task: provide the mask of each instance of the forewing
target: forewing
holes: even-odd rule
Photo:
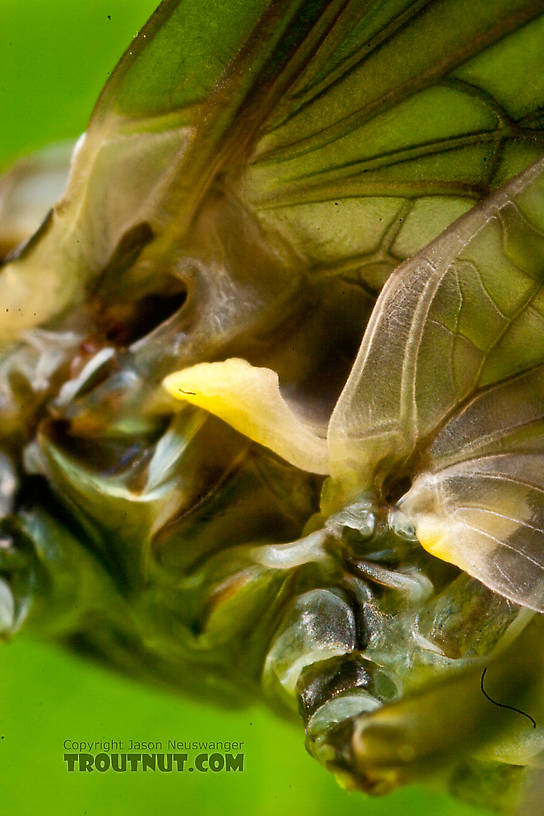
[[[6,306],[0,322],[0,339],[49,320],[84,299],[120,246],[144,247],[153,235],[158,246],[149,265],[158,270],[190,229],[193,217],[213,185],[241,199],[271,238],[287,241],[313,272],[345,276],[376,294],[397,262],[416,251],[495,186],[534,160],[541,150],[544,60],[541,44],[544,19],[540,0],[507,0],[473,4],[468,14],[464,0],[379,0],[220,0],[211,7],[202,0],[164,0],[125,54],[102,93],[87,132],[74,157],[69,188],[31,248],[0,275],[0,299]],[[34,279],[37,275],[49,284],[37,293]]]
[[[408,475],[415,480],[399,505],[414,525],[423,547],[460,567],[510,599],[539,610],[544,610],[544,374],[544,163],[542,159],[453,226],[428,248],[398,269],[383,290],[364,337],[357,360],[330,422],[331,473],[340,481],[360,489],[381,488],[397,476]]]
[[[465,0],[438,2],[426,0],[354,0],[339,5],[334,24],[268,119],[245,181],[245,192],[264,224],[287,235],[317,274],[339,275],[376,293],[399,262],[418,251],[479,200],[538,158],[542,151],[541,135],[544,86],[543,16],[541,2],[474,2],[468,10]]]
[[[323,0],[309,5],[300,0],[214,2],[212,9],[200,0],[165,0],[126,52],[102,94],[89,125],[74,154],[68,189],[37,237],[16,260],[4,268],[0,277],[0,299],[5,306],[0,324],[0,338],[8,339],[26,328],[47,322],[86,297],[120,246],[141,251],[153,237],[155,246],[152,266],[156,272],[173,260],[173,246],[182,242],[205,195],[218,176],[226,173],[225,164],[237,180],[248,159],[258,130],[298,70],[297,60],[291,61],[325,15],[330,15],[336,3]],[[48,281],[36,297],[34,277]]]

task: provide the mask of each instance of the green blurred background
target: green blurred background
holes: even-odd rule
[[[228,713],[144,688],[48,646],[23,639],[2,646],[0,669],[0,808],[4,813],[25,814],[109,814],[137,816],[159,812],[194,814],[242,814],[266,816],[283,812],[314,816],[334,814],[376,816],[412,815],[477,816],[478,812],[439,795],[415,788],[403,790],[383,800],[372,800],[345,791],[305,753],[302,729],[280,722],[261,708]],[[154,8],[154,0],[24,0],[0,0],[0,167],[17,156],[51,142],[77,136],[84,129],[95,98],[125,46]],[[63,760],[63,740],[136,739],[227,739],[245,741],[245,772],[240,774],[67,773]]]

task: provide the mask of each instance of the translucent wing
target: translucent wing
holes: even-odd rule
[[[436,2],[425,0],[353,0],[329,5],[336,15],[308,63],[300,61],[301,71],[268,118],[244,183],[244,192],[264,224],[287,235],[317,274],[337,275],[377,293],[397,263],[421,249],[476,202],[538,158],[543,148],[536,129],[542,126],[544,60],[542,4],[507,0],[472,4],[469,14],[464,0]],[[310,54],[306,40],[298,58]]]
[[[351,374],[332,416],[329,432],[332,474],[349,489],[376,487],[384,493],[391,489],[391,479],[409,475],[414,483],[398,504],[415,526],[420,543],[431,552],[469,572],[496,591],[517,602],[544,612],[544,163],[542,159],[453,226],[423,252],[399,268],[381,293]]]
[[[0,274],[1,338],[49,320],[86,297],[120,246],[140,249],[155,240],[146,263],[155,270],[165,267],[164,257],[187,236],[196,212],[212,189],[238,200],[256,217],[268,238],[280,236],[314,272],[347,276],[375,294],[397,262],[423,246],[491,189],[536,159],[541,147],[544,59],[540,46],[544,21],[541,0],[499,0],[492,4],[480,3],[467,14],[465,0],[374,0],[228,0],[205,4],[202,0],[164,0],[125,54],[104,91],[74,158],[70,186],[30,250]],[[32,281],[38,275],[49,284],[38,292]]]
[[[73,143],[65,142],[47,148],[19,161],[0,177],[0,259],[2,259],[33,234],[39,226],[47,212],[62,195],[67,180]]]
[[[102,94],[89,125],[74,154],[70,181],[64,199],[56,206],[36,239],[18,259],[4,268],[0,277],[0,300],[4,307],[0,324],[0,338],[8,339],[26,328],[49,321],[88,296],[118,249],[141,250],[155,238],[152,263],[155,271],[165,267],[164,256],[169,250],[172,264],[172,246],[184,237],[199,205],[226,162],[244,164],[255,140],[255,133],[293,76],[286,64],[330,3],[325,0],[312,4],[312,12],[302,11],[303,0],[259,0],[250,3],[240,0],[215,2],[212,10],[200,0],[165,0],[126,52]],[[48,284],[39,288],[32,284],[37,275]]]

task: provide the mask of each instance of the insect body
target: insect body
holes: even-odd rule
[[[286,714],[303,717],[309,751],[350,785],[380,794],[413,779],[440,778],[457,793],[494,790],[488,802],[506,808],[522,791],[525,767],[537,767],[542,753],[543,478],[544,178],[539,91],[529,92],[516,61],[543,50],[541,3],[481,4],[472,19],[463,2],[431,3],[279,2],[246,5],[194,39],[203,51],[197,72],[186,71],[186,4],[166,0],[122,60],[100,98],[88,130],[75,149],[67,190],[34,237],[7,258],[0,274],[0,403],[2,458],[1,620],[6,637],[23,627],[69,644],[132,674],[189,693],[237,704],[262,696]],[[492,705],[480,689],[483,669],[491,697],[530,712],[538,727]]]

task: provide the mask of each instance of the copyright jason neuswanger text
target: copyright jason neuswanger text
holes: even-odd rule
[[[66,739],[63,745],[65,751],[63,758],[67,772],[139,772],[202,772],[244,772],[245,753],[243,741],[221,740],[180,740],[176,739],[158,740],[114,739],[93,741]]]

